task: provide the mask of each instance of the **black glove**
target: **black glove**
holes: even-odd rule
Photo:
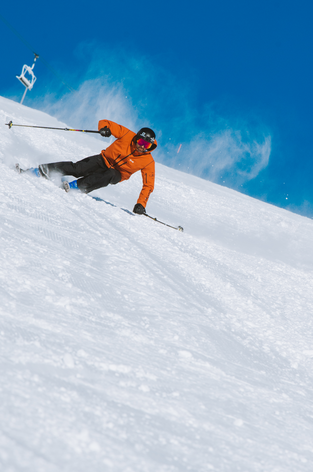
[[[137,205],[136,203],[133,209],[133,212],[138,214],[142,214],[146,213],[146,211],[142,204],[137,203]]]
[[[110,129],[106,126],[105,127],[100,129],[99,132],[102,135],[100,136],[106,137],[110,137],[112,133],[111,133]]]

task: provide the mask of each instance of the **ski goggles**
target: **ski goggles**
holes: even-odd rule
[[[153,144],[149,142],[141,138],[137,140],[137,144],[142,147],[144,147],[147,151],[152,145]]]

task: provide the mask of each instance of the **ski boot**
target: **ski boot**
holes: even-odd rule
[[[67,180],[63,180],[61,187],[62,188],[67,192],[69,192],[71,190],[78,190],[77,181],[78,180],[71,181],[73,182],[68,182]]]
[[[34,167],[27,169],[24,171],[22,172],[26,172],[31,174],[37,177],[41,177],[41,172],[40,174],[39,168],[32,168]]]

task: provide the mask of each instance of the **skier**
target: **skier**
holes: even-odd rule
[[[157,146],[157,142],[155,138],[155,133],[149,128],[143,128],[139,130],[137,134],[126,128],[112,121],[106,120],[100,120],[98,124],[98,129],[101,136],[109,138],[112,134],[116,139],[107,149],[102,150],[100,154],[88,157],[75,163],[68,161],[51,163],[39,165],[38,169],[33,169],[37,174],[49,178],[50,173],[58,172],[64,175],[71,175],[78,179],[70,182],[64,181],[63,188],[67,191],[74,189],[78,189],[85,193],[104,187],[110,184],[114,185],[124,180],[129,179],[132,174],[140,170],[142,174],[143,186],[137,202],[134,207],[133,212],[139,214],[145,213],[145,209],[148,199],[154,188],[155,170],[155,163],[151,153]]]

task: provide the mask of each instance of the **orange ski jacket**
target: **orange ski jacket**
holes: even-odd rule
[[[108,168],[113,168],[119,171],[122,177],[121,181],[129,179],[132,174],[140,170],[142,175],[143,182],[143,186],[138,199],[137,202],[146,207],[147,202],[150,195],[154,191],[155,171],[155,162],[150,152],[141,153],[137,150],[133,138],[137,135],[134,132],[112,121],[106,120],[100,120],[98,124],[98,130],[106,126],[109,128],[113,136],[117,139],[106,149],[101,151],[102,156]],[[154,145],[157,145],[156,140]]]

